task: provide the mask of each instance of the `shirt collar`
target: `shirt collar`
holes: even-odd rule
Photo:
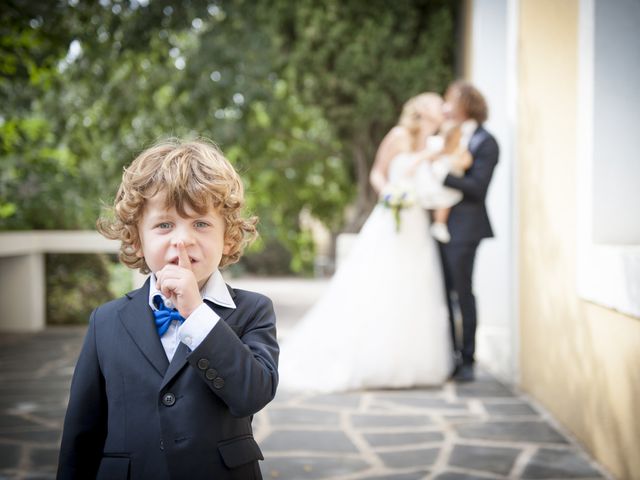
[[[218,305],[229,308],[235,309],[236,306],[227,287],[223,277],[219,270],[216,270],[209,278],[200,292],[203,300],[208,300]],[[157,310],[152,300],[156,295],[160,295],[165,303],[167,303],[167,299],[155,286],[157,280],[154,273],[151,273],[150,277],[149,296],[148,303],[153,310]]]

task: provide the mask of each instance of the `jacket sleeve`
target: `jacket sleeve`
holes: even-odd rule
[[[96,329],[95,324],[96,308],[91,316],[88,330],[75,369],[71,385],[69,401],[65,418],[58,467],[58,479],[80,479],[95,478],[101,460],[107,429],[107,406],[104,380],[99,365],[96,344]]]
[[[241,327],[232,327],[224,321],[219,321],[202,343],[191,353],[188,359],[191,366],[195,368],[212,391],[224,401],[233,416],[242,417],[255,414],[274,398],[278,382],[278,373],[277,368],[279,352],[276,335],[275,316],[272,303],[268,298],[256,294],[254,304],[239,314],[243,316],[242,321],[233,324]]]
[[[498,144],[491,135],[486,140],[482,142],[473,156],[473,164],[463,177],[458,177],[450,174],[445,177],[444,185],[462,191],[465,198],[478,201],[481,201],[485,199],[490,181],[495,167],[498,161],[499,149]]]

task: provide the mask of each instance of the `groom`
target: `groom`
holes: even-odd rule
[[[488,115],[486,102],[482,94],[468,82],[456,81],[449,86],[445,95],[444,113],[446,118],[462,124],[463,138],[473,159],[473,164],[461,177],[450,173],[444,178],[444,185],[459,190],[464,194],[462,200],[451,209],[448,223],[451,239],[449,243],[441,243],[440,248],[443,265],[453,343],[456,354],[456,367],[452,375],[454,380],[460,382],[474,381],[474,371],[475,337],[477,320],[475,299],[473,294],[472,281],[476,252],[480,242],[484,238],[494,237],[485,204],[485,199],[494,168],[498,162],[499,148],[493,136],[482,127]],[[457,301],[462,317],[462,331],[456,334],[451,293],[457,293]]]

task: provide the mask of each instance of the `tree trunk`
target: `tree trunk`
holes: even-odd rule
[[[357,186],[357,191],[356,198],[352,205],[352,212],[348,217],[344,230],[345,232],[356,233],[360,230],[376,203],[377,197],[369,182],[369,175],[372,162],[368,161],[370,156],[366,148],[356,142],[352,149],[353,162]]]

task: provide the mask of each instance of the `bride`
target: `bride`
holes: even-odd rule
[[[437,158],[425,145],[426,138],[434,135],[442,121],[442,100],[437,94],[427,93],[410,99],[405,105],[398,123],[381,142],[371,174],[371,182],[382,198],[365,223],[345,260],[339,266],[324,295],[282,341],[279,371],[281,389],[325,392],[372,388],[396,388],[440,384],[448,378],[452,368],[452,351],[447,308],[444,295],[440,259],[435,242],[429,235],[429,220],[424,208],[448,207],[461,199],[460,192],[440,186],[427,159]],[[396,210],[393,205],[404,207]]]

